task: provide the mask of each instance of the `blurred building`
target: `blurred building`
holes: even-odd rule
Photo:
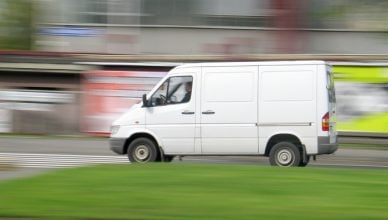
[[[6,63],[0,62],[0,133],[23,133],[46,134],[78,134],[79,130],[80,113],[80,83],[81,77],[79,73],[86,69],[82,66],[67,64],[18,63]]]
[[[0,53],[0,133],[56,134],[67,135],[76,135],[81,132],[93,135],[105,135],[109,133],[111,123],[134,104],[139,102],[143,94],[147,93],[171,68],[175,67],[178,63],[123,63],[101,62],[84,62],[55,53],[42,53],[37,56],[33,53],[28,56],[24,55],[23,62],[19,62],[22,55],[17,55],[12,59],[10,54],[4,55]]]
[[[311,0],[160,0],[35,0],[36,24],[38,28],[35,44],[37,49],[48,51],[125,54],[254,54],[281,53],[329,53],[364,54],[368,53],[379,54],[386,53],[388,46],[387,30],[388,2],[383,0],[339,0],[333,1]]]

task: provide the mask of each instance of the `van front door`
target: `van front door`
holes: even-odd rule
[[[247,154],[258,153],[258,132],[257,123],[258,111],[257,100],[258,66],[234,66],[232,67],[204,67],[202,70],[201,89],[201,101],[200,111],[201,115],[200,119],[202,154]]]
[[[195,94],[191,92],[197,86],[194,82],[195,74],[181,74],[183,75],[172,76],[166,79],[162,85],[153,93],[149,101],[151,106],[146,109],[146,127],[158,136],[161,140],[164,153],[169,154],[189,154],[195,152],[194,144],[195,126]]]

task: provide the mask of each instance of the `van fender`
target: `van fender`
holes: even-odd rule
[[[306,155],[307,153],[307,151],[303,140],[305,139],[301,138],[301,135],[295,132],[291,131],[283,130],[285,131],[280,131],[271,133],[265,141],[264,145],[262,145],[266,147],[263,148],[263,152],[259,152],[266,155],[269,153],[268,145],[272,138],[278,135],[280,136],[283,135],[289,135],[293,136],[299,140],[301,144],[303,154]]]
[[[164,146],[162,141],[155,133],[148,129],[144,127],[138,127],[140,128],[131,129],[131,132],[129,134],[127,139],[129,140],[136,135],[141,134],[145,134],[151,136],[155,139],[157,146],[162,149],[163,147]]]

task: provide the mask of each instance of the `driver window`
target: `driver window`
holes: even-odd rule
[[[171,77],[167,79],[151,97],[151,102],[152,106],[159,106],[171,104],[177,104],[189,102],[191,98],[192,78],[191,76],[180,76],[178,77]]]

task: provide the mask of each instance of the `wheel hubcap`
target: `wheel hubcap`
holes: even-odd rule
[[[136,148],[135,153],[136,158],[137,158],[141,161],[143,161],[147,159],[149,157],[150,153],[150,152],[147,146],[143,145],[141,145]]]
[[[283,149],[278,152],[277,160],[278,164],[282,166],[286,166],[291,165],[294,159],[294,154],[290,151],[286,149]]]

